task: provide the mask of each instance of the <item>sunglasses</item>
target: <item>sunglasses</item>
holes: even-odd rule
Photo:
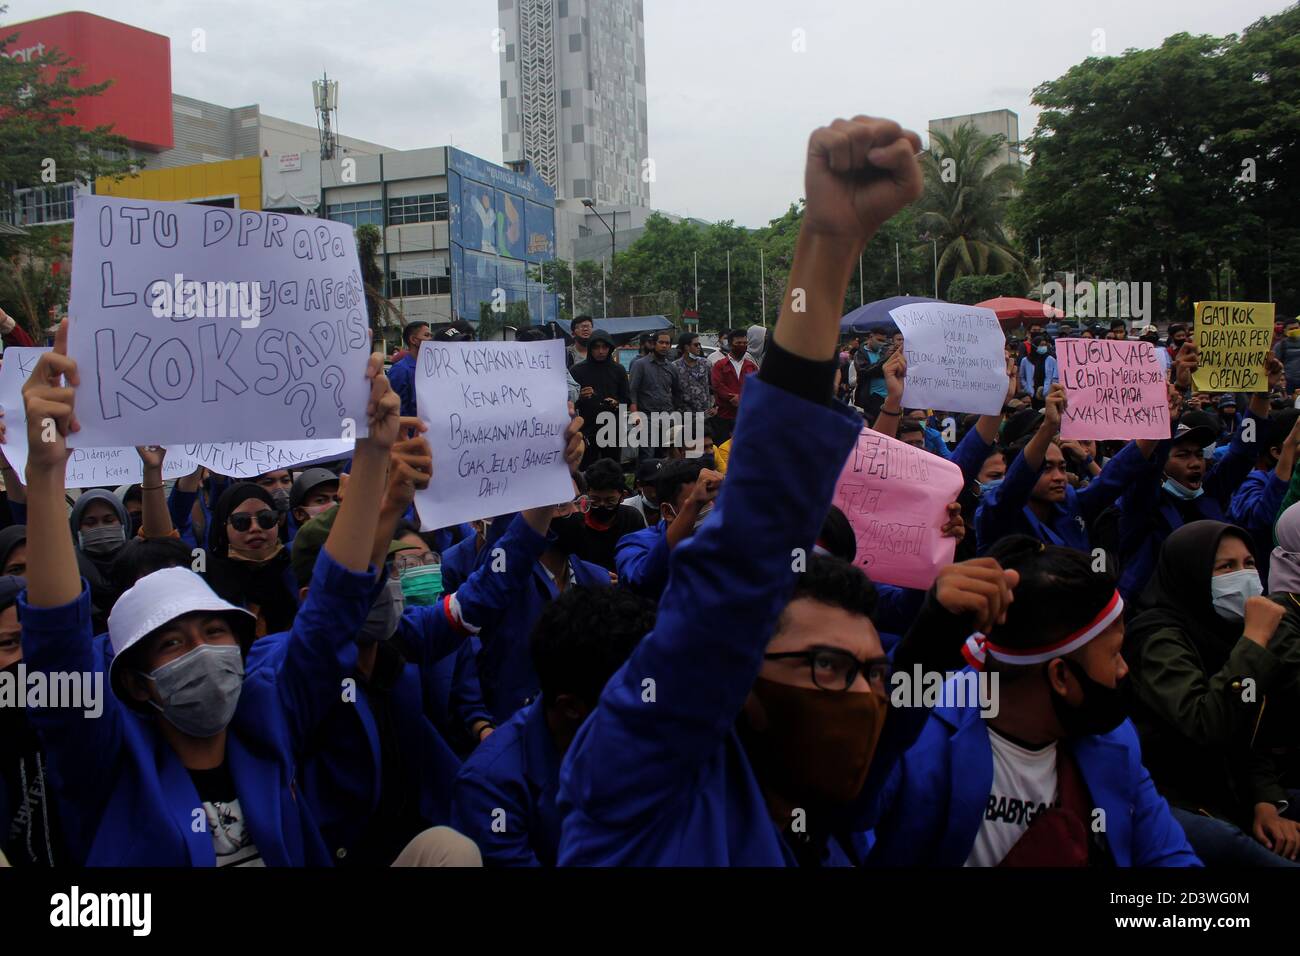
[[[240,533],[248,532],[251,528],[255,518],[261,530],[270,530],[278,525],[279,517],[277,512],[269,509],[265,509],[253,514],[243,512],[230,515],[228,519],[229,525]]]

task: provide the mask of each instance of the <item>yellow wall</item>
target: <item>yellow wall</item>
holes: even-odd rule
[[[117,180],[101,176],[96,182],[96,194],[119,197],[165,201],[182,201],[223,197],[234,195],[239,209],[261,210],[261,162],[259,158],[250,158],[162,169],[145,170],[136,175]]]

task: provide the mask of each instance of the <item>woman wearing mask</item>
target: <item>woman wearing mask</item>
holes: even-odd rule
[[[1050,347],[1046,336],[1040,335],[1035,337],[1028,355],[1020,360],[1019,366],[1021,390],[1031,397],[1035,408],[1042,409],[1048,391],[1058,380],[1056,357],[1050,354]]]
[[[279,538],[279,513],[270,492],[252,482],[241,482],[226,489],[213,512],[213,525],[207,565],[208,582],[215,592],[227,601],[250,610],[257,620],[256,633],[258,637],[290,629],[297,609],[297,587],[290,570],[290,554]]]
[[[1247,533],[1233,525],[1203,520],[1184,525],[1167,538],[1125,640],[1125,655],[1131,670],[1135,722],[1141,734],[1144,759],[1157,785],[1169,801],[1190,842],[1207,865],[1289,865],[1300,853],[1300,825],[1281,815],[1300,808],[1290,804],[1260,729],[1266,700],[1277,689],[1284,667],[1272,648],[1281,639],[1295,639],[1280,633],[1284,610],[1262,596],[1263,590]]]
[[[289,639],[283,668],[245,675],[243,653],[254,636],[252,616],[217,597],[193,572],[178,567],[153,572],[136,583],[112,610],[109,635],[114,655],[100,713],[68,708],[35,708],[27,711],[47,752],[60,806],[68,808],[69,848],[77,864],[119,866],[330,865],[331,859],[296,786],[297,758],[338,692],[351,644],[373,603],[377,573],[369,561],[390,448],[397,435],[399,402],[382,374],[381,358],[371,357],[366,377],[371,380],[369,436],[357,442],[350,492],[318,558],[312,586]],[[28,588],[19,598],[23,655],[29,671],[46,674],[95,672],[88,596],[76,573],[72,543],[64,524],[63,484],[68,452],[65,438],[75,427],[76,364],[66,357],[66,324],[62,325],[53,351],[42,356],[23,390],[30,430]],[[54,420],[58,439],[42,443],[39,422]]]

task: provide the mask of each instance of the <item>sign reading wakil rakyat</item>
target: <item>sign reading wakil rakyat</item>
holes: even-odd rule
[[[1061,437],[1066,440],[1159,439],[1169,438],[1168,397],[1166,378],[1152,344],[1148,342],[1074,339],[1057,339],[1057,356],[1060,367],[1060,378],[1067,392],[1067,403],[1061,421]]]
[[[372,345],[354,236],[349,226],[325,220],[272,213],[85,195],[75,201],[69,352],[78,365],[77,413],[82,428],[68,438],[74,448],[206,442],[349,439],[366,434],[368,386],[364,374]]]
[[[904,335],[904,347],[908,365],[903,400],[905,407],[938,409],[983,414],[1000,414],[1008,388],[1005,354],[1005,338],[994,311],[983,308],[937,302],[911,304],[892,309],[889,314]]]
[[[1212,392],[1262,392],[1268,390],[1265,366],[1272,342],[1274,326],[1274,307],[1273,303],[1212,301],[1195,303],[1195,343],[1199,351],[1199,364],[1193,378],[1196,390]]]
[[[417,492],[415,501],[423,531],[573,499],[574,489],[564,457],[564,433],[569,422],[563,341],[552,340],[526,343],[423,343],[418,358],[416,376],[417,406],[429,428],[425,434],[433,454],[433,476],[427,488]]]

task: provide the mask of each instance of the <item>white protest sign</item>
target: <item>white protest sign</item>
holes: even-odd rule
[[[349,457],[353,454],[355,442],[347,440],[306,440],[285,442],[238,442],[215,444],[185,445],[178,449],[197,466],[201,465],[218,474],[233,478],[249,478],[283,469],[296,469],[323,462]]]
[[[82,429],[68,440],[73,447],[365,437],[369,388],[364,375],[372,343],[352,228],[327,220],[253,211],[82,195],[75,200],[69,353],[78,365],[77,413]]]
[[[41,354],[51,350],[45,347],[15,347],[5,349],[0,365],[0,406],[4,410],[6,429],[5,443],[0,449],[15,471],[24,480],[29,451],[25,410],[21,394],[22,387],[30,376]],[[143,476],[143,465],[134,447],[114,447],[110,448],[75,448],[70,454],[65,475],[65,487],[76,488],[140,483]],[[163,480],[171,480],[192,473],[198,464],[175,447],[164,457]]]
[[[890,315],[903,333],[905,353],[908,365],[903,400],[905,407],[1000,415],[1008,387],[1005,353],[1005,337],[994,312],[990,309],[944,303],[914,303],[891,310]]]
[[[418,357],[415,381],[417,403],[433,456],[433,476],[426,490],[416,492],[415,504],[425,531],[483,517],[569,501],[575,493],[564,457],[564,432],[569,422],[563,341],[551,340],[521,343],[422,343]]]

